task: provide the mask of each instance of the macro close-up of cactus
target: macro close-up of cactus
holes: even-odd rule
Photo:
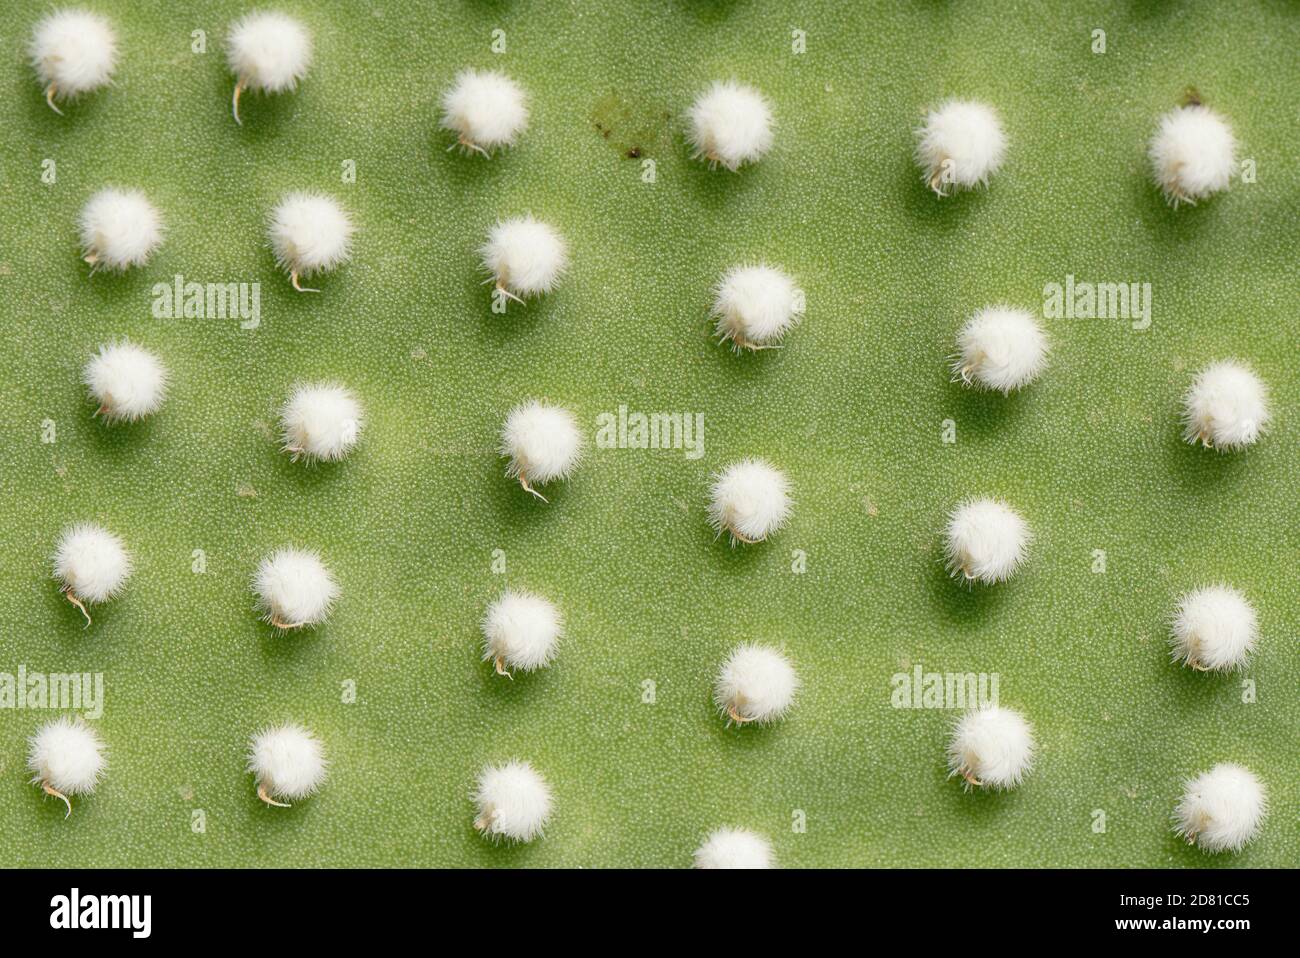
[[[0,273],[3,535],[0,552],[0,824],[22,867],[1277,868],[1300,863],[1300,543],[1300,364],[1299,8],[1284,2],[761,3],[750,0],[229,2],[80,0],[68,9],[7,2],[0,34]]]

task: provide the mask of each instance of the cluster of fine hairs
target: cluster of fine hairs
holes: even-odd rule
[[[1009,138],[998,111],[982,101],[949,99],[928,112],[916,133],[915,159],[926,185],[940,198],[986,185],[1006,164]],[[1236,170],[1238,145],[1226,119],[1194,98],[1160,117],[1147,151],[1154,180],[1171,205],[1194,204],[1227,189]],[[1007,396],[1032,384],[1045,370],[1051,345],[1034,315],[1012,305],[978,308],[958,330],[951,369],[955,382]],[[27,52],[51,110],[109,85],[118,62],[118,39],[110,22],[98,13],[60,9],[37,22]],[[805,313],[805,295],[793,277],[774,265],[750,262],[728,268],[715,283],[710,314],[717,338],[739,353],[777,348]],[[1237,451],[1256,443],[1271,419],[1268,389],[1247,364],[1229,358],[1202,368],[1182,398],[1185,441],[1222,451]],[[1172,617],[1172,659],[1195,671],[1224,674],[1244,666],[1259,640],[1258,616],[1244,593],[1218,583],[1184,593]],[[248,13],[229,26],[225,58],[234,80],[230,111],[239,125],[242,94],[275,95],[295,90],[313,63],[312,36],[301,22],[277,11]],[[768,155],[774,144],[773,104],[753,88],[728,79],[705,88],[685,113],[692,158],[734,173]],[[970,497],[958,502],[947,517],[943,554],[950,575],[974,587],[1004,583],[1025,564],[1032,535],[1024,517],[1000,497]],[[570,267],[569,245],[554,227],[528,213],[497,220],[477,251],[498,311],[553,292]],[[302,190],[287,194],[272,208],[266,232],[277,264],[298,292],[320,292],[301,283],[350,261],[355,227],[348,212],[329,195]],[[1176,832],[1209,852],[1240,850],[1258,832],[1268,804],[1264,785],[1244,766],[1222,762],[1189,781],[1174,813]],[[455,137],[447,148],[488,158],[516,144],[531,120],[527,94],[515,80],[497,70],[462,70],[442,96],[440,126]],[[1004,790],[1020,785],[1037,756],[1033,728],[1019,710],[984,705],[965,712],[954,725],[947,750],[947,768],[969,788]],[[583,457],[583,437],[571,410],[532,398],[508,411],[499,438],[507,476],[543,502],[539,487],[570,477]],[[712,476],[706,517],[718,535],[754,547],[788,524],[794,506],[786,473],[760,457],[736,460]],[[145,267],[167,232],[160,212],[140,190],[105,187],[87,198],[77,222],[81,251],[92,272]],[[258,613],[281,634],[324,624],[341,594],[336,577],[317,550],[287,545],[263,557],[251,580]],[[712,698],[728,726],[774,723],[790,713],[801,680],[784,650],[747,640],[736,645],[716,669]],[[486,608],[481,622],[483,659],[504,679],[552,665],[566,626],[554,602],[524,589],[507,588]],[[361,402],[345,384],[324,381],[295,383],[278,413],[283,453],[311,464],[341,461],[356,447],[363,421]],[[132,423],[159,411],[171,381],[158,355],[122,339],[103,344],[81,371],[84,384],[105,424]],[[528,761],[514,759],[482,766],[471,797],[478,810],[473,826],[487,838],[527,842],[541,835],[553,812],[552,788]],[[286,722],[257,730],[249,739],[247,763],[259,799],[278,808],[315,794],[325,781],[328,765],[321,740],[301,724]],[[134,564],[120,537],[97,523],[76,523],[62,531],[51,558],[62,593],[92,623],[89,609],[122,593]],[[31,735],[27,765],[34,783],[72,809],[70,797],[92,792],[106,769],[104,742],[80,719],[58,718]],[[698,868],[770,868],[776,861],[768,838],[747,830],[722,826],[708,835],[693,855]]]

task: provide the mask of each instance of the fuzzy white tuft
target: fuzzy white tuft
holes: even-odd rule
[[[1027,524],[1010,506],[999,500],[982,498],[964,501],[950,514],[946,532],[946,552],[947,566],[951,574],[964,576],[965,580],[991,584],[1006,580],[1024,560],[1031,537]]]
[[[1180,202],[1195,203],[1227,188],[1236,167],[1236,143],[1230,128],[1224,119],[1203,105],[1196,104],[1175,109],[1161,117],[1158,130],[1149,145],[1149,156],[1157,181],[1167,200],[1176,207]]]
[[[478,816],[473,826],[486,836],[494,839],[501,838],[527,842],[540,835],[550,817],[552,809],[552,798],[549,786],[527,761],[514,760],[501,765],[489,765],[484,767],[479,776],[474,796],[478,809]]]
[[[531,400],[515,407],[508,415],[501,434],[501,454],[510,457],[506,475],[516,477],[525,489],[538,495],[531,486],[566,477],[572,472],[581,455],[582,439],[575,417],[568,410]]]
[[[232,26],[228,37],[227,56],[229,67],[246,88],[263,93],[278,93],[293,89],[306,73],[311,61],[312,52],[310,34],[300,22],[282,13],[271,11],[257,11],[245,15]]]
[[[747,830],[725,827],[714,830],[694,854],[694,867],[698,869],[769,869],[774,867],[774,857],[769,841],[762,836]]]
[[[256,732],[250,739],[248,755],[248,771],[254,774],[260,797],[269,804],[277,804],[267,799],[297,800],[307,797],[317,792],[325,780],[328,764],[324,756],[321,741],[310,732],[296,723],[286,723]]]
[[[753,643],[745,643],[735,648],[720,668],[715,681],[714,694],[715,703],[721,712],[737,724],[752,722],[767,723],[782,717],[790,708],[800,683],[794,668],[785,655],[773,648]]]
[[[1235,361],[1227,360],[1214,363],[1200,373],[1184,396],[1184,437],[1190,444],[1198,443],[1224,451],[1239,450],[1256,442],[1271,418],[1267,388],[1248,366]]]
[[[1029,312],[1022,310],[999,306],[983,308],[968,319],[957,335],[958,356],[953,362],[953,372],[966,384],[972,383],[1007,394],[1028,384],[1039,376],[1046,364],[1048,351],[1047,336]]]
[[[123,271],[133,266],[143,266],[162,241],[164,229],[160,214],[141,191],[106,188],[93,195],[82,209],[78,220],[83,259],[92,266],[92,271],[102,268],[112,271]]]
[[[566,244],[553,228],[530,215],[499,221],[489,232],[487,240],[479,249],[483,265],[497,288],[519,301],[532,296],[550,292],[557,284],[568,265]]]
[[[928,113],[924,125],[917,131],[918,141],[916,159],[923,172],[924,181],[941,197],[953,191],[987,184],[988,178],[1000,168],[1005,155],[1007,142],[999,117],[992,107],[978,102],[950,100]]]
[[[482,624],[485,643],[484,660],[493,660],[498,673],[509,676],[511,668],[528,672],[547,665],[552,661],[562,630],[562,618],[556,606],[544,598],[526,591],[508,589],[487,608]]]
[[[755,162],[768,152],[773,142],[773,116],[771,107],[765,97],[755,89],[729,81],[715,83],[696,99],[688,114],[689,126],[688,139],[696,158],[704,158],[711,164],[719,164],[734,172],[743,164]]]
[[[106,767],[105,747],[98,734],[79,717],[64,716],[46,723],[29,738],[27,768],[33,775],[31,783],[40,786],[46,794],[60,799],[68,809],[65,818],[71,815],[72,805],[69,796],[90,793],[95,789]]]
[[[709,509],[709,521],[715,530],[728,532],[733,540],[752,544],[762,541],[785,524],[789,517],[792,505],[789,495],[789,482],[781,471],[761,459],[747,459],[731,465],[713,479]]]
[[[97,413],[110,423],[123,421],[132,422],[157,411],[165,396],[169,373],[153,353],[126,341],[104,344],[83,368],[82,378],[91,396],[100,405]]]
[[[54,574],[65,590],[83,603],[98,603],[106,601],[120,593],[132,570],[132,563],[121,539],[101,526],[88,523],[81,523],[66,528],[60,536],[53,556]]]
[[[805,307],[804,295],[792,278],[780,270],[763,265],[734,267],[726,272],[716,286],[712,312],[716,320],[716,331],[723,341],[731,341],[737,348],[758,349],[775,345],[803,314]]]
[[[1244,664],[1258,637],[1257,617],[1254,609],[1240,591],[1225,585],[1196,589],[1181,598],[1173,623],[1173,659],[1201,671],[1230,671]]]
[[[512,145],[527,126],[529,115],[524,92],[515,82],[500,72],[466,69],[459,73],[452,88],[442,98],[443,113],[442,126],[456,133],[459,145],[488,157],[495,147]]]
[[[105,746],[96,732],[79,718],[64,716],[46,723],[30,737],[27,768],[33,775],[32,783],[45,785],[65,795],[85,794],[94,791],[106,767]]]
[[[300,192],[286,195],[273,210],[268,232],[278,265],[289,272],[294,288],[304,291],[298,284],[299,278],[330,270],[347,262],[351,255],[351,239],[355,229],[346,211],[331,197],[321,194]]]
[[[268,94],[291,90],[306,74],[312,58],[311,40],[306,28],[298,21],[280,12],[259,11],[246,14],[231,27],[227,44],[227,62],[237,79],[232,102],[232,112],[237,123],[241,121],[239,113],[239,99],[244,88]]]
[[[285,547],[262,560],[254,576],[254,588],[259,600],[259,608],[268,622],[280,629],[292,629],[319,624],[325,620],[339,594],[339,587],[317,552]]]
[[[30,60],[46,93],[47,103],[58,113],[55,98],[70,98],[99,89],[109,83],[116,63],[117,41],[109,22],[99,14],[82,10],[66,9],[51,13],[37,23],[29,45]]]
[[[1184,793],[1174,812],[1175,832],[1207,852],[1240,851],[1257,833],[1268,808],[1266,790],[1256,776],[1243,766],[1233,763],[1219,763],[1208,771],[1187,782]]]
[[[997,706],[988,706],[969,710],[956,723],[948,749],[948,763],[951,775],[961,775],[969,786],[1009,789],[1019,784],[1032,764],[1035,746],[1030,725],[1018,711]]]
[[[295,459],[335,461],[344,458],[357,442],[362,422],[361,407],[352,393],[343,386],[334,384],[297,384],[282,410],[280,419],[284,448]]]

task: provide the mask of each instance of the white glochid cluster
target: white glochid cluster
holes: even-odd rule
[[[1175,832],[1207,852],[1240,851],[1258,832],[1268,808],[1266,789],[1250,770],[1236,763],[1220,763],[1186,783],[1184,793],[1174,812]]]
[[[754,722],[762,724],[777,720],[789,711],[800,683],[793,666],[785,655],[773,648],[755,643],[745,643],[735,648],[719,668],[715,681],[714,698],[716,706],[730,721],[739,725]]]
[[[1267,388],[1249,367],[1237,361],[1227,360],[1211,364],[1199,373],[1184,396],[1184,437],[1187,442],[1226,451],[1240,450],[1256,442],[1271,418]]]
[[[1011,789],[1020,783],[1032,764],[1035,747],[1031,726],[1018,711],[998,706],[970,709],[956,722],[947,752],[950,775],[961,776],[969,787],[983,787],[997,789]]]
[[[162,242],[164,229],[160,214],[141,191],[106,188],[91,196],[81,211],[79,218],[79,231],[83,260],[95,270],[103,269],[120,273],[131,267],[144,265]]]
[[[1245,664],[1258,639],[1258,628],[1256,612],[1242,592],[1226,585],[1217,585],[1197,589],[1181,597],[1174,619],[1172,631],[1174,660],[1199,671],[1231,671]]]
[[[306,74],[312,59],[311,37],[305,27],[298,21],[282,13],[271,11],[258,11],[247,14],[232,25],[227,42],[227,62],[236,79],[232,100],[232,113],[236,122],[242,124],[239,108],[241,94],[245,89],[264,94],[274,94],[292,90]]]
[[[952,575],[986,584],[998,583],[1010,577],[1024,560],[1032,536],[1024,519],[1003,501],[979,497],[959,504],[950,515],[947,526],[945,549],[947,568]]]
[[[473,826],[485,836],[495,840],[503,838],[515,841],[528,842],[539,836],[551,816],[553,803],[550,787],[528,761],[513,760],[503,764],[484,766],[478,778],[473,798],[479,811]]]
[[[528,298],[551,292],[567,268],[568,256],[565,242],[552,227],[530,215],[501,220],[490,229],[486,242],[479,248],[482,264],[490,275],[489,280],[500,294],[521,303]]]
[[[300,457],[308,461],[336,461],[345,457],[357,442],[362,424],[362,410],[356,397],[345,386],[329,383],[314,384],[305,383],[296,385],[281,411],[280,422],[284,450],[296,461]]]
[[[484,661],[491,660],[498,674],[509,677],[514,670],[529,672],[547,665],[552,661],[563,629],[562,617],[556,606],[545,598],[523,590],[506,589],[487,609],[482,622],[484,641]]]
[[[57,113],[62,113],[55,101],[59,98],[70,99],[101,88],[109,83],[116,64],[117,41],[110,23],[99,14],[84,10],[64,9],[47,14],[36,26],[28,48],[31,63],[45,91],[47,104]]]
[[[443,94],[441,126],[457,134],[456,145],[488,157],[494,149],[513,145],[518,137],[527,127],[529,116],[525,94],[518,84],[501,72],[466,69],[458,74],[452,87]]]
[[[694,853],[694,868],[699,869],[769,869],[774,867],[774,855],[769,841],[764,837],[751,831],[723,826],[713,831]]]
[[[27,768],[33,774],[32,784],[40,785],[45,793],[63,801],[67,807],[65,818],[73,811],[68,796],[90,793],[95,789],[106,767],[105,746],[96,732],[80,718],[62,716],[42,726],[29,738]]]
[[[761,542],[788,522],[792,507],[788,480],[779,469],[760,459],[748,459],[733,464],[715,476],[711,489],[708,513],[710,524],[720,533],[727,532],[733,540],[749,544]]]
[[[265,620],[278,629],[289,630],[320,624],[326,619],[340,590],[332,574],[315,551],[284,547],[262,560],[255,574],[253,586],[258,599],[258,606]]]
[[[744,164],[756,162],[770,150],[773,140],[773,116],[771,106],[763,95],[755,89],[730,81],[718,81],[698,97],[688,112],[688,139],[695,157],[735,172]]]
[[[287,722],[258,731],[250,738],[248,754],[248,771],[254,775],[258,797],[269,806],[290,807],[287,803],[307,797],[317,792],[325,780],[328,765],[319,739],[301,725]]]
[[[1149,144],[1149,156],[1156,180],[1168,202],[1176,206],[1181,203],[1193,204],[1227,188],[1236,169],[1236,141],[1226,121],[1215,112],[1200,104],[1192,104],[1175,109],[1161,117],[1158,130]]]
[[[53,557],[54,576],[61,584],[63,594],[85,615],[87,628],[92,622],[85,606],[104,602],[120,594],[132,570],[132,561],[121,539],[101,526],[93,523],[78,523],[65,529],[58,540]]]
[[[712,313],[716,321],[716,331],[723,342],[729,341],[738,349],[755,350],[775,346],[805,311],[805,297],[792,278],[778,269],[763,265],[734,267],[725,273],[716,286]]]
[[[998,171],[1004,160],[1007,142],[1000,119],[993,107],[977,102],[950,100],[928,114],[923,125],[917,132],[916,160],[923,172],[924,181],[941,198],[957,190],[986,185],[989,177]]]
[[[351,255],[351,241],[355,228],[348,214],[336,200],[324,194],[297,191],[285,196],[273,210],[268,230],[269,237],[278,265],[289,273],[293,288],[300,292],[320,292],[300,286],[300,279],[331,270],[347,262]]]
[[[102,345],[83,368],[82,379],[91,397],[99,405],[95,413],[109,423],[132,422],[157,411],[164,399],[168,382],[168,372],[154,353],[126,341]]]
[[[1008,394],[1030,383],[1039,376],[1047,362],[1048,342],[1045,333],[1030,313],[1021,309],[996,306],[981,309],[968,319],[957,334],[957,355],[952,365],[955,376],[963,382]]]
[[[546,500],[534,487],[570,475],[580,459],[582,448],[582,438],[574,415],[566,409],[531,400],[515,407],[508,415],[501,433],[501,454],[509,458],[506,476],[518,479],[521,486],[539,499]]]

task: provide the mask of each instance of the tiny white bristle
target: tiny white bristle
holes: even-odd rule
[[[257,595],[259,608],[268,622],[280,629],[292,629],[319,624],[325,620],[339,594],[339,587],[316,551],[285,547],[274,552],[260,563],[254,577],[254,590]]]
[[[1001,122],[995,110],[986,104],[971,101],[949,100],[928,114],[923,125],[917,132],[916,160],[923,172],[923,179],[940,198],[960,189],[968,189],[987,184],[989,177],[998,171],[1004,160],[1007,143]]]
[[[752,544],[762,541],[786,524],[792,509],[788,481],[781,471],[761,459],[747,459],[731,465],[715,476],[711,489],[708,514],[710,523],[719,533],[726,531],[733,540]]]
[[[730,81],[718,81],[696,99],[688,114],[688,140],[693,149],[693,156],[724,167],[734,173],[743,164],[756,162],[770,150],[773,140],[773,113],[767,100],[758,90]]]
[[[257,732],[250,738],[247,770],[253,774],[260,797],[269,804],[278,804],[267,799],[297,800],[308,797],[318,791],[326,778],[328,764],[324,756],[322,744],[318,738],[299,724],[286,722]]]
[[[92,399],[100,405],[97,413],[110,423],[133,422],[158,410],[164,399],[168,382],[168,372],[155,354],[127,341],[104,344],[83,368],[82,377]]]
[[[299,278],[330,270],[347,262],[351,255],[351,240],[355,229],[348,214],[334,198],[323,194],[299,192],[286,195],[273,210],[268,232],[277,263],[288,272],[296,287]]]
[[[1007,394],[1028,384],[1038,377],[1047,363],[1048,343],[1045,333],[1030,313],[1024,310],[997,306],[981,309],[969,318],[957,335],[957,356],[953,363],[953,371],[962,381]]]
[[[1173,623],[1173,659],[1199,671],[1231,671],[1243,665],[1257,642],[1258,628],[1256,612],[1241,591],[1225,585],[1217,585],[1194,590],[1181,597]]]
[[[724,274],[716,286],[712,312],[716,322],[716,331],[722,340],[732,342],[737,349],[759,349],[776,345],[805,311],[805,297],[793,279],[781,270],[763,265],[733,267]]]
[[[1189,842],[1208,852],[1239,851],[1257,835],[1268,808],[1267,794],[1264,786],[1250,770],[1236,763],[1219,763],[1209,770],[1186,782],[1184,793],[1174,812],[1174,831]]]
[[[1271,419],[1267,388],[1249,367],[1237,361],[1227,360],[1214,363],[1200,372],[1184,396],[1184,437],[1190,444],[1198,443],[1224,451],[1240,450],[1256,442]]]
[[[44,788],[64,801],[71,814],[71,804],[66,796],[91,793],[96,787],[106,768],[105,745],[95,730],[78,717],[61,716],[44,724],[29,738],[27,768],[33,775],[31,782]]]
[[[751,831],[727,827],[715,829],[694,853],[694,868],[699,869],[769,869],[774,867],[774,857],[770,843],[766,838]]]
[[[279,93],[293,89],[305,75],[310,65],[312,53],[310,34],[300,22],[282,13],[270,11],[257,11],[245,15],[231,26],[227,42],[227,63],[243,87],[261,93]]]
[[[362,424],[362,411],[359,403],[351,391],[340,385],[327,383],[317,384],[302,383],[295,386],[291,395],[282,408],[280,420],[284,450],[295,459],[302,457],[308,461],[335,461],[344,458],[357,442]]]
[[[490,229],[487,240],[479,249],[483,265],[497,288],[520,300],[550,292],[554,289],[567,267],[568,257],[565,242],[552,227],[530,215],[500,221]]]
[[[99,14],[83,10],[65,9],[50,13],[37,23],[28,47],[30,61],[46,93],[47,103],[58,112],[55,99],[70,98],[99,89],[109,83],[116,64],[117,40],[109,21]]]
[[[1031,537],[1027,524],[1009,505],[999,500],[980,498],[963,502],[950,514],[946,532],[946,552],[947,566],[951,574],[964,576],[965,580],[991,584],[1008,579],[1024,560]]]
[[[494,662],[499,673],[509,676],[511,669],[528,672],[548,665],[552,660],[562,632],[562,618],[556,606],[545,598],[523,590],[506,589],[488,608],[482,622],[485,649],[483,658]]]
[[[525,94],[518,84],[501,72],[466,69],[458,74],[452,87],[444,93],[442,100],[442,126],[456,133],[461,146],[488,157],[495,148],[513,145],[519,135],[526,129],[529,117]]]
[[[81,523],[70,526],[63,531],[57,543],[53,558],[55,576],[65,589],[83,603],[91,604],[103,602],[120,594],[132,570],[132,562],[121,539],[101,526],[90,523]]]
[[[134,266],[143,266],[162,242],[164,229],[160,214],[141,191],[106,188],[93,195],[84,206],[79,216],[79,231],[83,258],[94,270],[103,269],[120,272]]]
[[[720,667],[715,680],[714,699],[718,709],[731,721],[741,725],[750,722],[767,723],[782,717],[789,711],[800,684],[797,674],[787,657],[776,649],[755,643],[746,643],[736,647]]]
[[[515,407],[508,415],[501,433],[501,454],[509,458],[507,476],[517,478],[525,489],[533,491],[532,486],[564,478],[571,474],[581,456],[582,438],[575,418],[568,410],[531,399]]]
[[[553,802],[550,788],[538,772],[526,761],[513,760],[503,764],[485,766],[479,776],[473,798],[479,811],[474,826],[485,836],[493,839],[504,838],[527,843],[541,834],[551,815]]]
[[[1158,129],[1149,146],[1149,157],[1153,167],[1155,178],[1167,201],[1176,206],[1182,202],[1193,204],[1227,188],[1236,169],[1236,141],[1226,120],[1202,104],[1182,106],[1161,116]]]
[[[968,786],[1009,790],[1020,783],[1032,764],[1035,747],[1031,726],[1020,713],[1012,709],[996,706],[987,706],[968,710],[956,723],[948,749],[948,763],[950,775],[964,778]]]

